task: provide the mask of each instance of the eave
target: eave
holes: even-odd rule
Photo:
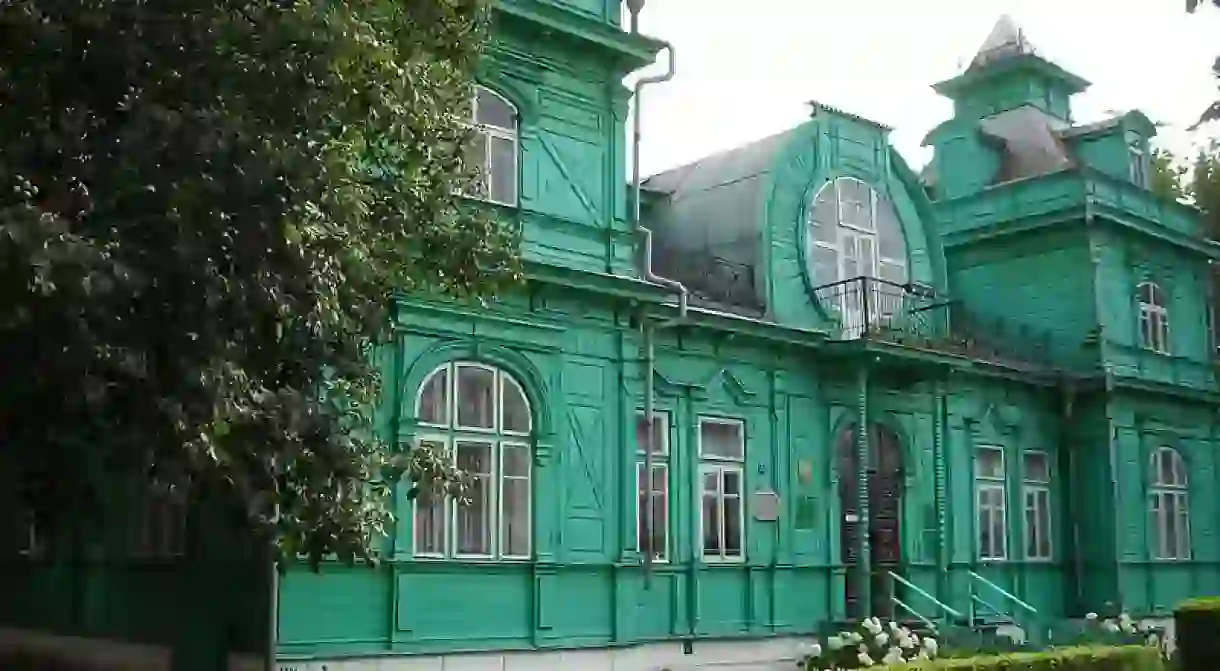
[[[657,54],[665,45],[661,40],[622,30],[613,25],[582,16],[538,0],[502,0],[494,5],[498,16],[502,20],[515,21],[529,29],[545,35],[559,33],[581,42],[583,47],[618,62],[626,73],[654,63]]]

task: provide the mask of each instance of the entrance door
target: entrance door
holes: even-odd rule
[[[869,467],[867,472],[869,517],[866,525],[861,521],[857,498],[857,481],[855,439],[856,425],[848,426],[839,436],[837,442],[840,499],[843,516],[840,542],[842,563],[847,567],[846,594],[847,614],[854,619],[870,616],[893,617],[892,598],[897,588],[888,576],[889,572],[899,573],[902,565],[901,544],[902,451],[896,436],[887,428],[874,424],[869,429]],[[856,543],[860,533],[867,534],[870,550],[869,565],[866,572],[870,585],[870,604],[861,602],[861,582],[864,578]]]

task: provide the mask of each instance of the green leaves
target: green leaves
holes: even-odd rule
[[[391,293],[399,290],[479,297],[518,279],[517,230],[465,205],[456,195],[473,177],[461,160],[468,131],[450,113],[469,103],[471,76],[487,29],[483,0],[352,0],[342,3],[270,0],[184,0],[178,3],[24,0],[9,5],[0,36],[0,276],[6,299],[0,303],[0,354],[7,366],[0,395],[0,432],[23,473],[27,502],[48,520],[64,520],[114,478],[107,473],[136,471],[229,504],[284,553],[369,559],[371,542],[390,521],[387,502],[397,475],[461,483],[439,456],[383,445],[371,431],[379,390],[372,350],[387,334]]]

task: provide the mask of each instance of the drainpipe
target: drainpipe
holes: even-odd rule
[[[644,319],[641,324],[642,336],[645,349],[645,411],[647,427],[645,454],[645,490],[646,548],[644,548],[645,586],[649,590],[652,584],[654,499],[653,482],[653,428],[655,424],[654,391],[655,358],[654,329],[676,325],[686,318],[688,306],[688,289],[679,282],[656,274],[652,267],[653,232],[642,224],[641,211],[642,183],[639,152],[641,141],[641,94],[644,87],[669,81],[674,77],[676,70],[674,46],[666,41],[663,45],[668,52],[668,68],[663,74],[639,78],[633,87],[632,184],[633,199],[632,220],[635,231],[641,236],[643,243],[641,264],[643,277],[647,282],[668,287],[678,294],[679,316],[654,327]],[[633,35],[639,33],[639,15],[646,0],[627,0],[630,17],[630,30]]]
[[[269,581],[268,590],[269,596],[268,615],[267,650],[264,665],[265,671],[277,671],[278,667],[276,659],[278,643],[279,598],[280,574],[277,554],[272,551],[269,563]],[[280,512],[280,505],[276,502],[273,519],[278,523]]]

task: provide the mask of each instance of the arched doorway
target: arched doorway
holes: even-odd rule
[[[903,451],[896,434],[886,427],[875,423],[869,428],[868,493],[868,520],[861,522],[857,496],[858,487],[856,449],[856,424],[843,429],[837,439],[840,504],[843,515],[840,542],[842,563],[847,567],[845,596],[848,616],[854,618],[872,616],[892,616],[893,582],[886,573],[900,571],[902,560],[901,537],[901,510],[903,474]],[[870,549],[869,564],[866,571],[860,571],[857,541],[860,533],[866,533]],[[862,603],[862,580],[869,580],[870,603]]]

